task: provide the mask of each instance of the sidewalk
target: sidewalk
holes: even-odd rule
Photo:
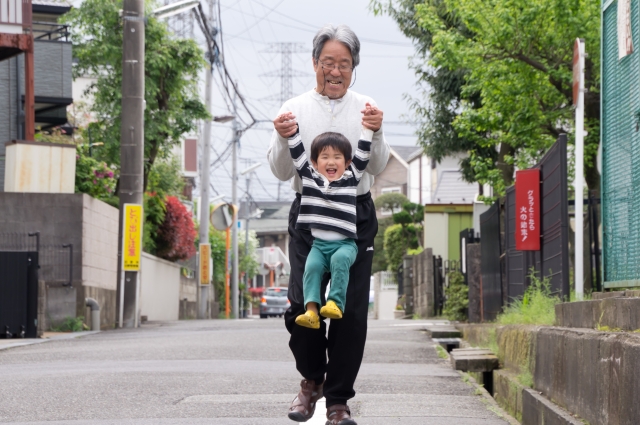
[[[43,337],[41,338],[17,339],[19,338],[7,339],[0,339],[0,350],[37,344],[49,341],[71,339],[78,338],[98,333],[101,331],[84,331],[82,332],[44,332]]]

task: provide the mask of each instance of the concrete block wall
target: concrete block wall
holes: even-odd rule
[[[82,210],[82,232],[83,238],[82,251],[82,277],[83,285],[113,291],[117,290],[118,234],[118,227],[119,213],[117,209],[105,203],[85,195],[83,199]]]
[[[183,320],[186,319],[193,319],[197,318],[197,302],[198,296],[197,291],[199,290],[197,280],[195,277],[192,278],[184,276],[181,272],[180,277],[180,294],[179,298],[180,302],[179,319]],[[217,315],[211,316],[215,318]]]
[[[101,325],[103,329],[113,328],[115,324],[117,271],[117,250],[118,210],[85,194],[2,193],[0,195],[0,233],[24,233],[40,231],[42,244],[61,244],[72,243],[74,247],[73,270],[76,305],[76,316],[83,316],[87,319],[84,297],[91,297],[97,300],[101,307]],[[60,282],[46,282],[47,292],[54,291],[62,286]],[[66,297],[59,298],[61,303],[67,303]],[[47,300],[47,304],[55,302],[54,298]]]

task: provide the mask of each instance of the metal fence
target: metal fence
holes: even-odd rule
[[[502,254],[500,224],[500,204],[498,200],[487,211],[480,215],[480,227],[482,236],[480,258],[481,258],[482,318],[485,320],[494,320],[501,311],[503,304],[502,277],[502,263],[501,258]]]
[[[541,251],[519,251],[515,249],[516,214],[515,207],[515,187],[511,187],[506,191],[505,214],[505,223],[506,233],[505,242],[507,285],[508,296],[509,300],[522,296],[529,285],[529,277],[532,267],[539,278],[549,278],[552,292],[568,300],[569,293],[568,209],[567,178],[567,137],[563,134],[534,168],[540,169],[541,187],[540,207],[541,211]]]
[[[62,283],[71,287],[73,280],[73,276],[72,272],[73,268],[73,244],[41,244],[39,232],[32,233],[0,233],[0,252],[38,252],[39,266],[38,275],[38,279],[53,283]]]
[[[606,2],[602,23],[602,119],[601,123],[602,135],[602,195],[603,207],[602,211],[604,266],[604,287],[640,286],[640,197],[637,190],[640,180],[640,88],[637,80],[640,76],[640,56],[637,51],[621,59],[618,54],[618,27],[616,2]],[[632,35],[634,40],[640,40],[639,1],[631,1],[631,19]]]

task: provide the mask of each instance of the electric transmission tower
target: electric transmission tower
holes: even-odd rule
[[[278,101],[281,105],[286,101],[294,96],[293,89],[293,77],[306,77],[311,74],[300,71],[294,70],[292,63],[292,54],[297,53],[309,52],[302,43],[282,42],[278,43],[270,43],[265,52],[270,53],[281,54],[281,70],[273,71],[261,75],[269,77],[279,77],[281,82],[281,90],[279,94],[270,96],[263,100]]]

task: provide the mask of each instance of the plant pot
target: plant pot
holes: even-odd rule
[[[394,310],[394,319],[402,319],[405,315],[405,310]]]

